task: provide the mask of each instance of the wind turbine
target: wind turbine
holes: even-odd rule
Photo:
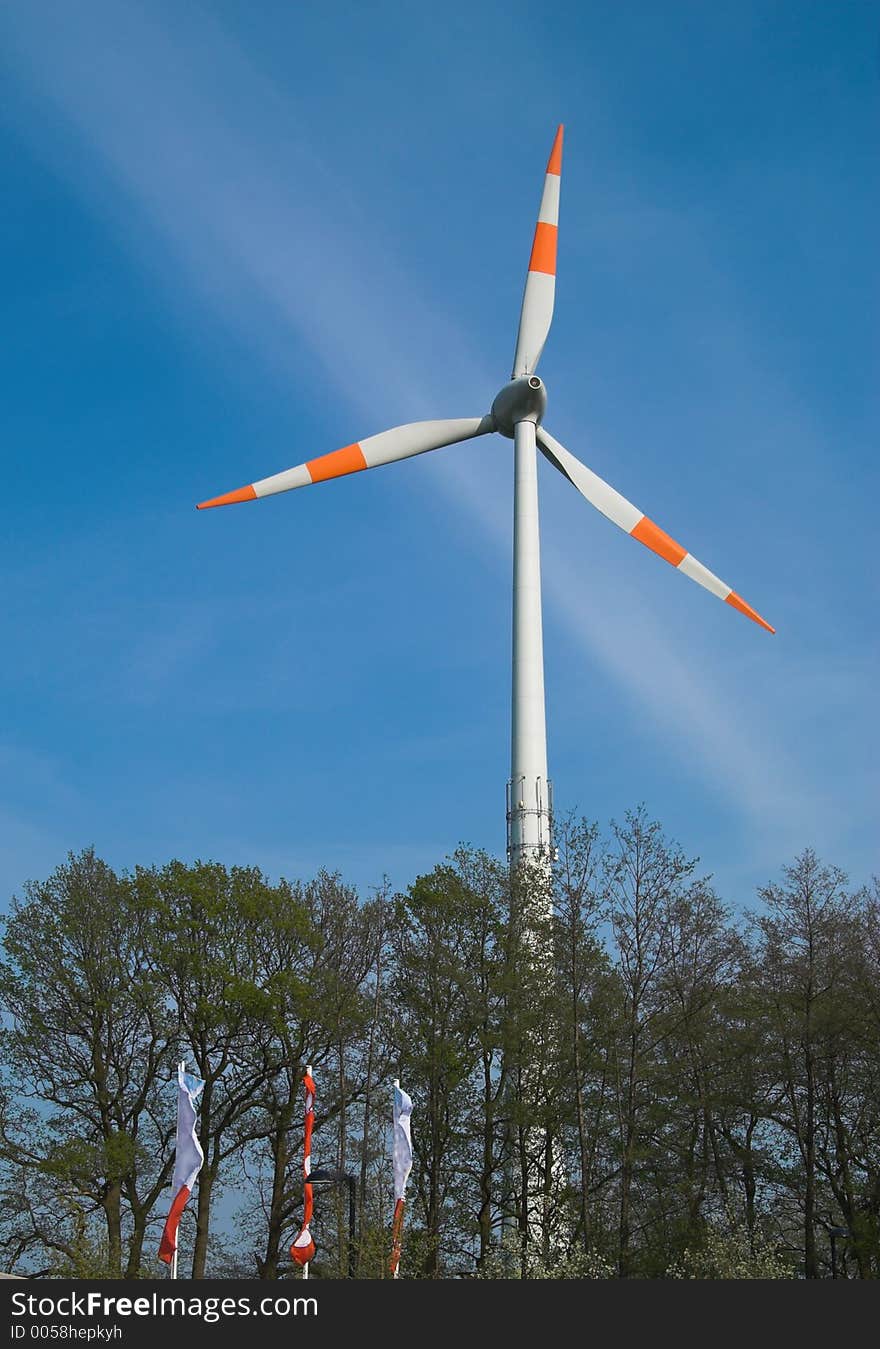
[[[642,512],[561,445],[541,424],[548,403],[545,385],[535,372],[551,325],[554,305],[563,126],[558,126],[550,156],[525,284],[511,380],[500,389],[488,414],[481,417],[414,422],[385,431],[199,504],[198,510],[253,500],[370,469],[496,431],[514,441],[514,513],[511,779],[508,788],[508,850],[512,868],[522,860],[548,861],[551,843],[552,804],[547,769],[536,449],[598,510],[614,524],[691,579],[771,633],[776,631],[747,603]]]

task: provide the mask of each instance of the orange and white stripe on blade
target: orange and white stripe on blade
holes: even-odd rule
[[[738,595],[640,510],[573,456],[540,425],[537,429],[538,444],[545,456],[581,493],[595,507],[618,527],[662,558],[679,571],[768,631],[774,633],[775,629]]]
[[[494,430],[494,423],[490,417],[425,421],[403,425],[364,439],[242,488],[199,503],[198,510],[252,500],[344,476],[456,443]]]
[[[512,378],[533,373],[537,366],[551,325],[554,305],[563,133],[561,124],[557,130],[547,169],[538,220],[535,231],[523,299]]]

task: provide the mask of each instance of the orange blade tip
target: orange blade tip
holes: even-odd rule
[[[735,592],[731,591],[727,597],[725,602],[733,607],[772,634],[775,634],[776,630],[768,623],[749,605],[739,596]]]
[[[196,508],[199,510],[247,501],[256,499],[256,493],[252,485],[244,487],[197,504]]]
[[[553,145],[547,167],[547,173],[552,173],[557,175],[561,175],[562,147],[563,143],[564,127],[561,123],[557,129]]]

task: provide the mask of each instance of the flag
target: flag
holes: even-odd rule
[[[290,1249],[291,1256],[296,1263],[304,1266],[313,1259],[315,1252],[315,1245],[309,1230],[313,1211],[313,1189],[309,1179],[311,1172],[311,1140],[314,1118],[315,1085],[311,1073],[311,1069],[307,1067],[303,1080],[305,1095],[305,1119],[303,1168],[304,1190],[304,1215],[302,1227]]]
[[[395,1204],[392,1233],[392,1253],[389,1265],[390,1272],[396,1276],[401,1254],[401,1243],[406,1186],[412,1165],[412,1148],[410,1116],[413,1108],[411,1098],[399,1087],[399,1081],[395,1081],[393,1105],[393,1164]]]
[[[160,1243],[158,1256],[165,1263],[170,1265],[177,1248],[177,1233],[181,1217],[204,1159],[203,1151],[196,1133],[197,1110],[196,1102],[204,1087],[204,1081],[185,1071],[185,1067],[182,1063],[178,1069],[178,1103],[174,1169],[172,1182],[173,1198]]]

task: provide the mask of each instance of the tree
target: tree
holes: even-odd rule
[[[415,1187],[426,1235],[424,1275],[439,1278],[451,1244],[443,1241],[461,1216],[458,1198],[466,1188],[461,1178],[473,1170],[473,1141],[479,1138],[480,1209],[476,1226],[484,1241],[491,1226],[491,1197],[495,1150],[495,1124],[492,1110],[497,1096],[491,1075],[498,1044],[493,1025],[497,1010],[496,973],[502,967],[496,945],[499,897],[497,871],[485,858],[465,851],[419,880],[396,900],[394,938],[397,955],[391,987],[389,1036],[396,1050],[400,1074],[418,1107],[418,1127],[414,1129]],[[488,1097],[490,1114],[481,1121],[474,1119],[471,1083],[479,1070],[483,1103]]]
[[[505,1010],[505,934],[509,911],[509,878],[507,868],[484,852],[460,847],[452,857],[456,874],[470,900],[470,921],[464,927],[460,957],[461,974],[467,1024],[475,1039],[474,1087],[466,1123],[467,1137],[472,1140],[473,1156],[464,1163],[463,1174],[474,1181],[479,1202],[473,1217],[478,1239],[477,1264],[485,1262],[501,1219],[503,1197],[499,1189],[504,1160],[505,1122],[502,1116],[504,1093],[502,1070],[502,1021]]]
[[[652,1036],[651,1054],[656,1060],[655,1091],[663,1107],[663,1154],[657,1157],[658,1214],[664,1243],[669,1241],[671,1224],[676,1228],[675,1242],[697,1248],[706,1236],[712,1215],[731,1210],[728,1177],[718,1112],[723,1093],[722,1063],[725,1057],[727,992],[734,981],[739,951],[737,933],[729,927],[729,916],[707,879],[701,878],[672,892],[666,908],[663,970],[659,980],[659,994],[663,1009]]]
[[[269,1075],[283,1065],[266,1059],[260,1048],[260,1029],[268,1008],[259,965],[259,935],[267,906],[273,902],[272,889],[257,868],[226,868],[216,863],[185,864],[175,860],[161,869],[138,870],[136,884],[138,898],[150,925],[152,974],[173,1011],[177,1041],[193,1058],[196,1072],[205,1084],[200,1103],[199,1133],[205,1155],[196,1195],[196,1229],[191,1272],[194,1279],[205,1277],[213,1195],[225,1163],[227,1169],[240,1155],[242,1122],[256,1110]]]
[[[253,1242],[262,1238],[263,1249],[254,1253],[260,1278],[277,1278],[285,1233],[295,1228],[302,1202],[301,1148],[303,1111],[302,1074],[306,1062],[313,1066],[318,1088],[315,1136],[315,1163],[345,1169],[349,1163],[351,1115],[365,1098],[370,1075],[384,1073],[384,1048],[375,1035],[363,1043],[376,998],[369,980],[385,916],[381,903],[359,904],[356,892],[335,874],[322,872],[310,882],[283,882],[264,898],[254,935],[256,983],[260,990],[261,1011],[252,1028],[251,1054],[263,1065],[264,1079],[253,1108],[243,1113],[236,1131],[250,1195],[241,1215]],[[321,1262],[342,1275],[347,1269],[348,1217],[340,1211],[339,1191],[321,1192],[316,1208],[315,1230],[321,1240]]]
[[[753,916],[765,1014],[769,1021],[772,1069],[780,1091],[772,1119],[796,1151],[797,1164],[789,1169],[789,1188],[798,1196],[802,1214],[804,1273],[809,1280],[821,1276],[816,1230],[819,1219],[819,1167],[822,1060],[832,1071],[830,1102],[839,1101],[834,1086],[835,1063],[842,1038],[849,1038],[847,984],[858,933],[856,898],[847,890],[847,877],[840,869],[822,865],[810,849],[783,870],[783,883],[772,883],[758,891],[767,911]],[[841,1195],[849,1187],[843,1174]],[[851,1197],[846,1206],[852,1211]]]
[[[558,857],[554,872],[554,944],[559,1007],[556,1017],[560,1039],[554,1073],[557,1088],[554,1094],[556,1115],[564,1125],[573,1099],[578,1183],[578,1214],[575,1232],[587,1256],[594,1248],[597,1225],[591,1210],[592,1193],[597,1186],[599,1139],[608,1086],[608,1037],[604,1032],[609,992],[609,963],[597,936],[603,912],[602,864],[598,825],[570,819],[563,823],[558,833]],[[589,1086],[596,1083],[591,1109]]]
[[[13,1097],[35,1103],[31,1113],[4,1112],[2,1146],[7,1162],[40,1181],[32,1188],[25,1179],[19,1191],[28,1198],[17,1240],[60,1252],[73,1262],[87,1235],[92,1215],[101,1214],[107,1276],[138,1277],[148,1221],[170,1174],[170,1162],[157,1168],[154,1159],[165,1152],[174,1127],[162,1091],[173,1056],[176,1029],[150,961],[149,936],[135,889],[88,849],[61,865],[45,883],[27,885],[24,901],[14,900],[3,940],[4,959],[0,965],[0,998],[12,1021],[2,1034],[3,1058]],[[50,1180],[62,1203],[43,1205],[39,1198]]]
[[[626,815],[623,826],[612,825],[613,843],[605,862],[605,884],[622,1001],[623,1038],[615,1058],[614,1076],[620,1147],[618,1230],[618,1266],[621,1277],[627,1277],[633,1270],[632,1234],[634,1190],[647,1137],[646,1117],[653,1103],[651,1045],[658,1032],[656,1025],[666,1006],[662,985],[670,955],[667,937],[671,909],[695,869],[695,861],[686,859],[680,849],[666,841],[657,822],[649,822],[643,807]]]

